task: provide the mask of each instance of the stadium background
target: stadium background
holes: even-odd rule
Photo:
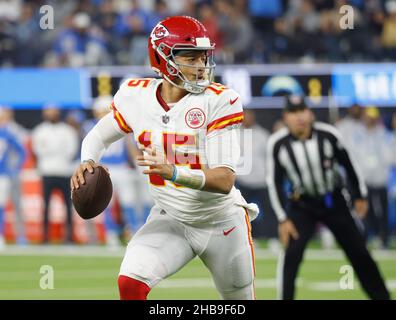
[[[347,108],[354,103],[379,106],[384,126],[392,131],[392,117],[396,110],[396,19],[396,2],[375,0],[335,1],[326,0],[306,1],[279,0],[147,1],[109,0],[65,1],[38,1],[0,0],[0,104],[14,109],[16,121],[29,130],[41,122],[41,109],[50,104],[62,107],[64,116],[72,115],[79,119],[90,118],[93,99],[101,95],[114,94],[123,78],[154,76],[147,64],[146,43],[148,35],[154,25],[165,16],[176,14],[187,14],[199,18],[207,27],[217,45],[216,54],[216,80],[236,89],[241,93],[246,108],[255,109],[258,122],[270,131],[276,120],[281,117],[282,96],[285,92],[308,95],[307,101],[314,110],[318,119],[333,123],[346,114]],[[109,253],[105,247],[96,248],[51,246],[44,249],[36,245],[28,246],[9,245],[0,256],[0,298],[116,298],[115,279],[122,251]],[[313,259],[304,263],[301,278],[309,280],[307,285],[302,284],[298,298],[365,298],[360,289],[345,291],[336,288],[339,266],[347,263],[337,250],[332,254],[321,253],[320,245],[313,242]],[[20,176],[22,183],[22,203],[27,238],[33,245],[41,240],[42,200],[40,180],[35,168],[35,162],[27,143],[28,157]],[[195,260],[184,272],[153,294],[153,298],[217,298],[203,266]],[[269,248],[265,238],[255,241],[258,248],[258,298],[276,299],[275,282],[276,256]],[[61,197],[54,195],[51,205],[51,236],[55,243],[60,243],[63,235],[64,207]],[[40,290],[36,283],[39,267],[44,264],[53,265],[59,276],[58,289],[53,291]],[[376,254],[385,275],[395,291],[396,269],[395,253],[392,249],[384,253],[379,250]],[[394,236],[396,228],[396,173],[389,178],[390,227]],[[340,9],[345,4],[353,7],[353,29],[340,29]],[[12,202],[7,207],[5,238],[11,243],[16,240]],[[44,30],[39,26],[45,12],[39,10],[50,4],[54,14],[54,28]],[[79,243],[88,244],[87,226],[75,215],[75,236]],[[97,244],[106,243],[102,216],[96,219]],[[77,37],[77,29],[84,29],[86,35],[83,41]],[[16,280],[22,273],[27,277],[25,284]],[[94,263],[88,261],[87,256],[95,256]],[[86,283],[79,280],[92,276]]]

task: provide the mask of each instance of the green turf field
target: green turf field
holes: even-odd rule
[[[24,248],[8,248],[0,253],[0,299],[118,299],[118,293],[116,284],[118,271],[124,250],[111,251],[105,247],[94,248],[53,246],[47,247],[33,247]],[[310,249],[306,254],[306,258],[298,278],[298,286],[297,299],[366,299],[356,278],[353,290],[344,290],[340,289],[339,281],[342,276],[339,271],[341,266],[348,264],[341,253],[337,250],[329,251]],[[209,274],[200,261],[195,259],[175,275],[164,281],[150,292],[149,299],[219,299]],[[276,255],[267,250],[256,250],[256,289],[257,299],[276,299],[276,281],[275,277],[277,261]],[[393,296],[396,297],[396,251],[386,252],[377,251],[375,256],[386,279]],[[40,278],[48,274],[40,274],[40,268],[44,265],[52,266],[54,273],[54,289],[40,289]],[[41,281],[48,284],[44,277]]]

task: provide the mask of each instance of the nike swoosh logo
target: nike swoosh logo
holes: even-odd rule
[[[232,105],[237,101],[239,97],[237,97],[233,100],[230,99],[230,104]]]
[[[233,231],[236,227],[235,225],[234,227],[228,230],[223,230],[223,232],[224,236],[226,236]]]

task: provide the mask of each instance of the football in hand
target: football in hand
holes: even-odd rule
[[[110,177],[106,170],[101,166],[94,168],[93,174],[86,170],[84,172],[85,184],[80,184],[80,188],[72,190],[72,202],[78,214],[84,219],[90,219],[95,217],[105,210],[111,200],[113,189]]]

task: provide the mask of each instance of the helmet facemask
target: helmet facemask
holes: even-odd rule
[[[210,84],[213,79],[214,73],[214,69],[216,65],[214,61],[214,46],[187,46],[184,44],[176,44],[171,47],[162,42],[155,51],[167,62],[166,67],[168,72],[171,77],[169,77],[163,74],[162,76],[168,81],[174,85],[189,92],[197,94],[203,92]],[[197,66],[186,64],[176,62],[176,56],[178,51],[206,51],[206,62],[204,66]],[[195,76],[195,80],[190,80],[185,76],[181,70],[181,67],[186,67],[192,69],[196,68]],[[200,74],[197,69],[204,69],[204,80],[199,79]],[[174,79],[179,79],[181,83],[176,83]],[[169,52],[169,54],[165,54],[165,52]]]

